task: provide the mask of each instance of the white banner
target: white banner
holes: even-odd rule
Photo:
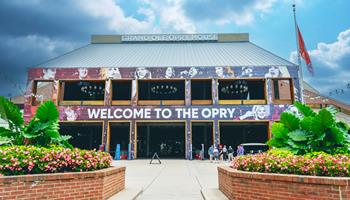
[[[141,34],[139,35],[122,35],[121,38],[122,42],[140,42],[144,41],[148,42],[157,41],[217,41],[218,39],[218,35],[216,34],[155,34],[149,35],[145,34]]]
[[[235,110],[235,108],[205,108],[201,109],[197,108],[176,108],[172,109],[166,108],[123,108],[125,109],[119,108],[114,109],[108,108],[93,108],[88,110],[88,119],[174,119],[209,119],[222,118],[233,119]]]

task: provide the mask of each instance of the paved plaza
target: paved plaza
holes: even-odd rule
[[[195,160],[191,161],[187,160],[162,160],[162,164],[149,164],[150,160],[137,160],[129,161],[124,160],[120,161],[114,161],[113,166],[126,166],[126,189],[131,188],[142,189],[143,191],[137,199],[144,200],[153,199],[151,200],[160,199],[171,199],[194,200],[202,200],[201,189],[218,189],[218,177],[217,166],[229,165],[229,162],[211,163],[208,161],[203,161]]]

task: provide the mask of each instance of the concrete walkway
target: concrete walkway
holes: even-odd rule
[[[184,160],[162,160],[162,164],[149,164],[149,160],[138,160],[128,161],[122,160],[124,161],[114,161],[113,166],[126,166],[126,188],[143,188],[143,193],[136,199],[144,200],[153,199],[151,200],[160,199],[167,199],[198,200],[202,200],[201,189],[218,189],[218,183],[217,166],[222,165],[228,165],[228,162],[215,163],[211,163],[208,161],[200,161],[196,160],[192,161]]]

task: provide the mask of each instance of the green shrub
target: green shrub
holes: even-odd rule
[[[268,141],[268,145],[272,147],[280,148],[289,150],[296,154],[302,155],[307,153],[320,151],[333,154],[342,149],[341,153],[348,153],[350,145],[350,138],[348,134],[349,126],[343,122],[337,122],[335,118],[336,111],[333,107],[329,107],[322,109],[317,113],[315,112],[309,107],[297,101],[295,105],[298,109],[299,113],[283,112],[280,117],[280,122],[274,122],[271,129],[272,133],[272,138]]]
[[[339,155],[332,155],[321,152],[316,152],[308,154],[305,156],[289,154],[285,152],[280,155],[276,152],[270,152],[259,154],[236,157],[232,163],[232,167],[238,170],[254,172],[270,173],[291,174],[304,175],[325,176],[342,177],[346,177],[350,176],[350,156],[338,154]]]
[[[91,171],[108,167],[111,165],[112,159],[109,153],[92,150],[81,150],[76,148],[74,149],[65,148],[57,146],[46,147],[24,146],[2,146],[0,149],[0,174],[7,175],[15,175],[34,174],[63,172],[80,171]]]
[[[286,157],[294,155],[293,152],[289,151],[291,150],[281,149],[272,149],[268,151],[267,154],[275,156],[284,157]]]
[[[72,136],[61,136],[59,132],[59,113],[55,105],[52,101],[47,101],[40,105],[37,110],[35,115],[27,125],[25,125],[22,115],[18,107],[4,97],[0,96],[0,118],[8,122],[9,128],[0,127],[0,145],[26,145],[28,144],[42,146],[48,146],[52,144],[60,145],[65,147],[72,148],[68,141]]]

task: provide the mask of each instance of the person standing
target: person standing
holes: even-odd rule
[[[218,156],[220,161],[223,160],[223,146],[221,143],[218,148],[219,155]]]
[[[218,160],[219,155],[219,151],[218,148],[214,147],[213,153],[214,159],[215,164]]]
[[[244,149],[242,145],[239,145],[237,149],[237,156],[243,156],[244,154]]]
[[[231,161],[233,160],[233,155],[234,151],[232,147],[233,146],[229,146],[228,151],[228,160]]]
[[[208,150],[209,158],[210,158],[210,162],[214,161],[213,160],[214,152],[214,148],[212,144]]]
[[[222,151],[223,160],[226,161],[227,157],[227,150],[228,152],[226,145],[224,145]]]

